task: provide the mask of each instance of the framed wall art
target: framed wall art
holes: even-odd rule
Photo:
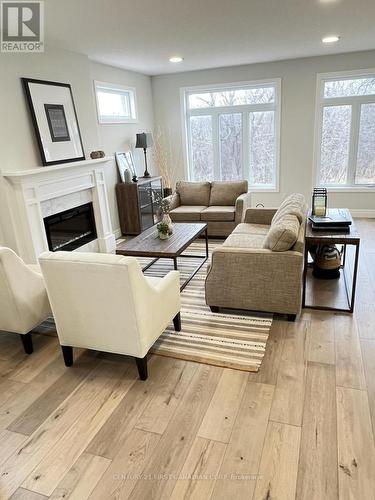
[[[30,111],[33,124],[35,131],[43,165],[48,166],[63,163],[85,160],[84,150],[71,88],[69,84],[22,78],[22,83],[24,88]]]
[[[132,176],[133,181],[135,181],[136,177],[136,172],[132,153],[130,151],[126,152],[117,152],[115,153],[116,161],[121,180],[123,182],[125,182],[125,171],[127,168],[130,172]]]

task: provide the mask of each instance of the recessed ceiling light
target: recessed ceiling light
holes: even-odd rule
[[[174,56],[170,58],[169,57],[169,61],[173,63],[178,63],[183,61],[183,57],[179,56]]]
[[[322,42],[327,44],[334,43],[338,41],[339,41],[340,37],[335,35],[329,35],[331,36],[327,36],[323,38],[322,37]]]

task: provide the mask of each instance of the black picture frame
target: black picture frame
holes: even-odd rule
[[[45,80],[32,79],[23,77],[21,80],[31,116],[31,118],[35,132],[43,166],[49,166],[85,160],[84,150],[82,140],[77,114],[72,91],[70,84]],[[30,84],[37,84],[50,86],[63,87],[68,89],[70,96],[80,144],[82,152],[82,155],[76,157],[48,160],[45,155],[43,141],[41,134],[30,88]],[[48,116],[46,112],[46,117],[52,142],[63,142],[62,140],[53,140],[53,136],[56,135],[51,129]],[[65,109],[64,111],[65,120],[66,122]],[[65,143],[70,141],[64,139]],[[49,104],[48,102],[43,104]]]

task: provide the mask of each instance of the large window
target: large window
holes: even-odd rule
[[[182,97],[184,105],[187,159],[189,179],[194,181],[213,180],[229,180],[248,179],[251,189],[278,190],[280,80],[233,85],[219,87],[183,89]]]
[[[116,84],[94,81],[97,106],[98,119],[99,123],[105,124],[124,123],[133,123],[137,121],[136,98],[135,89],[121,86]]]
[[[320,75],[318,82],[319,97],[318,106],[318,127],[316,151],[318,182],[322,186],[342,188],[359,188],[375,186],[375,70],[373,74],[329,75]]]

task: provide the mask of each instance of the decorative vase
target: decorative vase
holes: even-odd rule
[[[129,169],[125,169],[124,174],[125,183],[130,183],[132,182],[132,178],[131,173]]]
[[[160,240],[167,240],[169,238],[169,234],[168,233],[164,233],[160,231],[158,231],[158,236]]]
[[[162,223],[164,223],[168,225],[170,234],[174,233],[173,232],[173,224],[171,218],[169,214],[164,214],[162,219]]]

